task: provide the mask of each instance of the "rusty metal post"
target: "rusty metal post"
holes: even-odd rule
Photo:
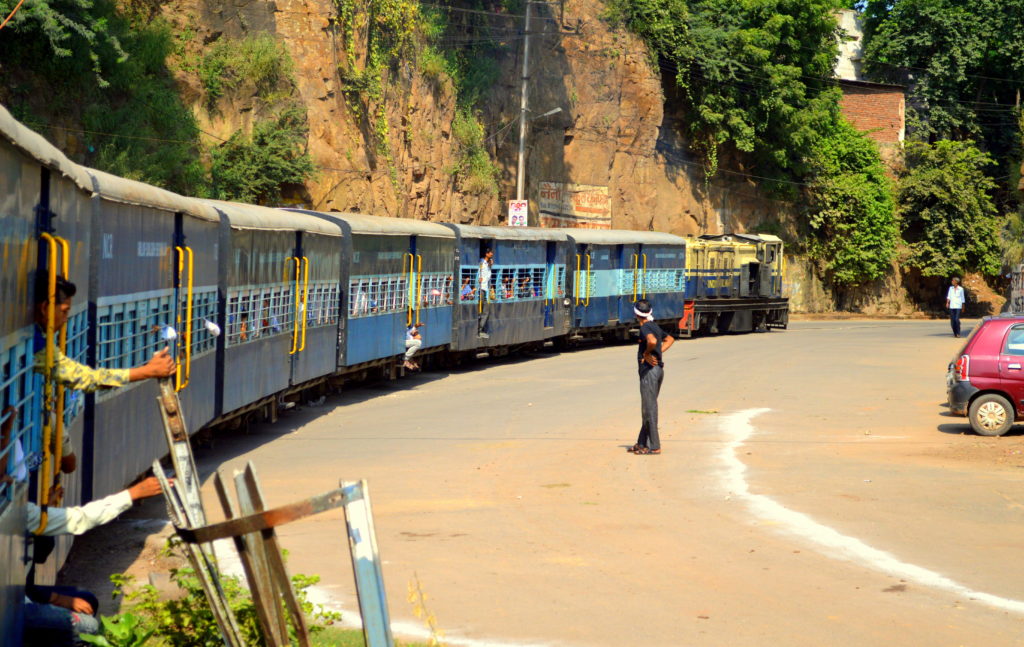
[[[277,626],[273,611],[269,607],[274,604],[272,588],[266,574],[259,572],[259,561],[254,557],[251,544],[255,535],[251,533],[244,535],[234,535],[232,539],[241,561],[260,624],[268,644],[273,646],[279,644],[279,639],[273,629]],[[234,519],[241,516],[229,496],[219,471],[214,475],[214,485],[226,519]]]
[[[292,620],[292,624],[300,647],[310,647],[309,629],[304,615],[292,588],[291,581],[286,569],[275,530],[271,528],[260,531],[271,576],[274,581]],[[266,510],[261,488],[256,477],[254,466],[249,461],[243,474],[243,481],[246,487],[246,494],[251,502],[254,512],[258,513]],[[240,491],[239,496],[241,501],[242,495]]]

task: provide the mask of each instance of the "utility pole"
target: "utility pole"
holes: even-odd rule
[[[525,178],[525,147],[527,123],[528,87],[528,71],[530,44],[531,0],[526,0],[525,5],[524,36],[523,61],[521,79],[521,110],[519,128],[519,139],[516,192],[516,200],[522,200],[524,196]]]

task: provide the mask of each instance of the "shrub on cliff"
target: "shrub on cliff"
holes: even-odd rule
[[[219,199],[266,204],[280,200],[282,186],[289,184],[301,184],[314,175],[316,168],[305,149],[307,127],[303,111],[296,106],[285,110],[275,119],[256,122],[250,136],[239,130],[226,142],[210,151],[212,191],[213,196]]]
[[[898,179],[897,196],[904,237],[912,251],[911,263],[920,269],[924,276],[943,276],[975,270],[991,276],[999,273],[1001,264],[999,241],[1000,220],[992,196],[997,184],[984,170],[995,163],[990,155],[981,151],[970,141],[941,140],[931,144],[920,142],[909,143],[906,148],[906,167]]]
[[[887,176],[876,143],[841,118],[815,144],[811,164],[814,169],[814,181],[809,190],[810,203],[808,224],[812,234],[807,248],[811,255],[823,263],[825,270],[835,283],[853,285],[880,278],[888,272],[895,253],[898,236],[892,185]]]
[[[202,59],[198,71],[200,80],[206,92],[207,109],[212,109],[218,100],[228,92],[244,83],[251,84],[259,97],[267,97],[280,83],[292,81],[293,64],[284,44],[268,34],[263,34],[239,39],[220,38],[210,49]]]

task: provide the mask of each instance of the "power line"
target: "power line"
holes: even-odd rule
[[[0,29],[7,25],[7,23],[11,20],[21,7],[25,0],[19,0],[18,4],[14,8],[10,13],[3,21],[0,25]]]

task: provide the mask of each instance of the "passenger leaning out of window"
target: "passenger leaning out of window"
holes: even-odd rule
[[[52,375],[53,379],[71,389],[86,392],[94,392],[102,389],[121,387],[128,383],[142,380],[169,377],[175,374],[175,363],[167,347],[153,354],[152,358],[143,365],[128,369],[93,368],[70,359],[58,349],[54,348]],[[45,375],[46,357],[45,333],[47,326],[49,299],[49,288],[47,274],[40,272],[36,285],[34,315],[36,324],[36,336],[34,348],[34,371]],[[77,291],[76,284],[57,276],[53,329],[55,334],[68,322],[73,298]],[[61,470],[66,473],[74,472],[76,465],[76,457],[65,425],[62,446]]]

